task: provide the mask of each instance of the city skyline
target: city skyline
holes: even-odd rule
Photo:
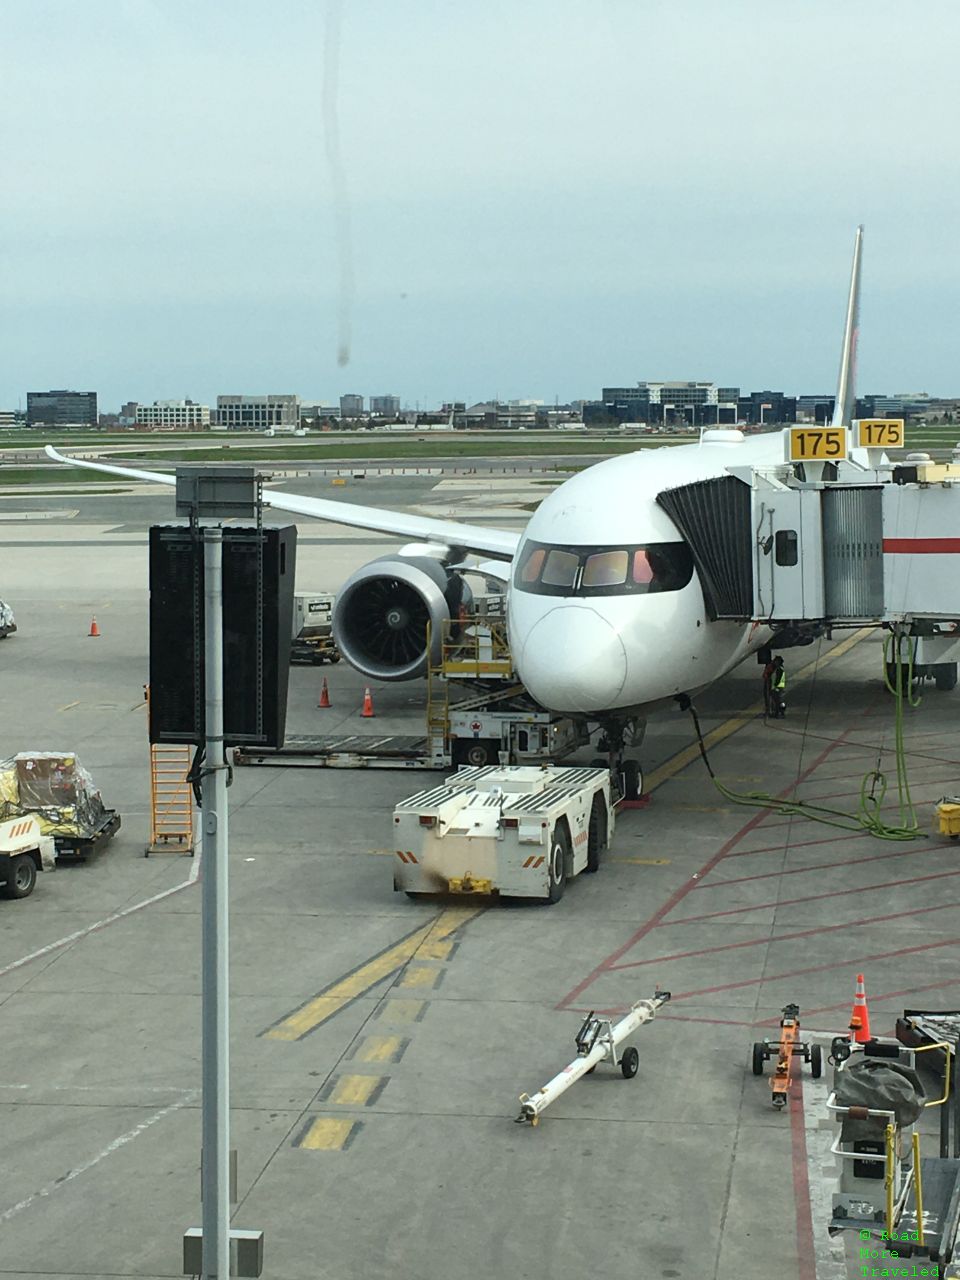
[[[505,5],[426,5],[412,13],[372,0],[340,5],[335,120],[324,106],[325,8],[216,0],[199,10],[183,1],[34,0],[8,14],[0,65],[7,91],[6,200],[0,212],[4,261],[0,403],[11,408],[28,387],[97,386],[104,405],[118,405],[146,385],[152,398],[210,401],[224,388],[302,388],[301,397],[331,402],[361,386],[390,387],[405,405],[534,397],[565,402],[636,377],[723,377],[744,386],[833,391],[854,225],[866,223],[860,390],[951,392],[960,270],[951,235],[960,177],[942,158],[952,153],[952,51],[960,34],[960,12],[943,0],[910,12],[888,0],[809,0],[801,14],[755,0],[718,8],[706,0]],[[343,189],[324,151],[336,124]],[[350,362],[338,366],[344,304],[349,314]]]

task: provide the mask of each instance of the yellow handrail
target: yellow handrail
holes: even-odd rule
[[[944,1050],[946,1055],[944,1074],[944,1092],[942,1098],[924,1103],[924,1108],[944,1105],[949,1097],[953,1048],[949,1042],[938,1042],[918,1047],[913,1050],[917,1053],[938,1049]]]
[[[885,1134],[885,1174],[884,1183],[886,1194],[886,1226],[888,1236],[892,1236],[894,1229],[894,1181],[895,1159],[895,1125],[887,1123]]]
[[[925,1242],[923,1220],[923,1210],[922,1179],[920,1163],[920,1141],[919,1134],[914,1130],[912,1137],[913,1160],[914,1170],[914,1182],[916,1217],[917,1221],[918,1243],[922,1249]]]

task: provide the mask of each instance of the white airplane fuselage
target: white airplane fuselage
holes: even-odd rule
[[[683,574],[655,588],[631,578],[636,548],[685,548],[682,535],[655,498],[666,489],[725,475],[728,465],[772,465],[784,458],[781,432],[744,439],[731,431],[731,440],[643,450],[599,463],[565,482],[542,502],[525,529],[512,567],[507,606],[508,631],[518,675],[532,696],[549,710],[588,717],[643,715],[682,693],[692,694],[715,681],[769,641],[772,630],[752,622],[709,621],[696,568],[682,586]],[[590,573],[596,582],[598,565],[611,578],[622,576],[624,563],[629,567],[624,584],[590,586]],[[549,583],[542,579],[552,571],[541,549],[561,548]],[[602,556],[611,549],[622,549],[605,561]],[[641,556],[641,568],[648,574],[647,557]],[[530,583],[540,564],[540,580]]]

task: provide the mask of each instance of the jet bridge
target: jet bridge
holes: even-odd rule
[[[784,431],[784,461],[760,466],[737,464],[735,449],[725,475],[662,492],[657,499],[689,543],[711,618],[763,622],[794,643],[832,626],[875,622],[919,636],[916,661],[922,665],[960,662],[960,461],[936,464],[925,455],[910,455],[905,463],[891,463],[881,449],[848,447],[865,436],[863,421],[850,428]],[[809,456],[812,436],[832,441],[839,454]]]

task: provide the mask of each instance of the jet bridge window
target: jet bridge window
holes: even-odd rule
[[[539,594],[583,597],[601,595],[643,594],[679,590],[690,582],[693,572],[692,556],[686,543],[657,543],[639,547],[553,547],[529,541],[523,549],[514,580],[518,589]]]

